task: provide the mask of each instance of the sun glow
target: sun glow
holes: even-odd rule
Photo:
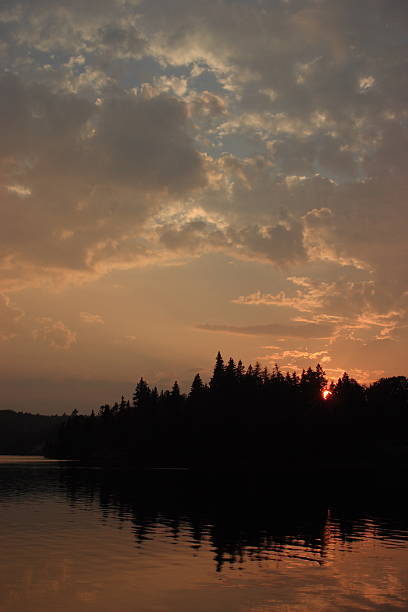
[[[322,395],[323,395],[323,399],[325,400],[329,399],[332,395],[332,393],[331,391],[326,389],[327,390],[323,390]]]

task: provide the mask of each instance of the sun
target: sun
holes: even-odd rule
[[[325,400],[329,399],[332,395],[332,393],[331,391],[326,389],[327,390],[323,390],[322,395],[324,400]]]

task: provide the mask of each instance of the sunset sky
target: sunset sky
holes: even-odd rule
[[[128,394],[142,374],[151,385],[168,386],[176,377],[186,391],[197,370],[207,379],[218,351],[254,363],[297,370],[319,361],[333,380],[346,370],[361,382],[392,375],[407,375],[408,303],[407,263],[408,123],[407,0],[40,0],[2,0],[0,7],[0,285],[1,407],[40,412],[87,411]]]

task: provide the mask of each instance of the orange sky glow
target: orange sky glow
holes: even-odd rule
[[[407,375],[406,356],[408,329],[406,158],[408,151],[406,44],[408,14],[404,3],[371,2],[341,3],[307,0],[264,2],[217,2],[92,0],[88,2],[7,0],[1,3],[0,95],[0,328],[2,397],[0,407],[43,412],[86,411],[129,394],[141,375],[152,385],[167,387],[177,378],[186,391],[197,371],[209,378],[217,351],[245,362],[298,371],[320,363],[331,381],[346,371],[363,384],[383,376]]]

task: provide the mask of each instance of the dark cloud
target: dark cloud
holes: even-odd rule
[[[293,323],[285,324],[274,323],[270,324],[243,326],[219,325],[200,324],[196,328],[205,331],[217,332],[234,334],[270,336],[280,338],[304,338],[325,339],[330,337],[335,327],[329,324],[299,323]]]
[[[164,94],[147,99],[141,96],[123,96],[105,101],[101,107],[96,126],[96,133],[91,146],[92,154],[100,160],[102,173],[111,174],[115,181],[125,182],[151,190],[166,189],[172,193],[179,194],[204,184],[204,175],[200,156],[195,149],[192,138],[188,135],[186,106],[181,102]]]
[[[113,54],[115,58],[139,58],[146,52],[146,42],[141,36],[139,31],[132,25],[124,27],[114,24],[107,24],[98,30],[95,47],[99,54],[109,53]]]
[[[293,227],[288,228],[281,224],[273,226],[260,227],[255,226],[245,227],[237,233],[238,239],[238,248],[242,249],[242,253],[279,265],[294,264],[302,261],[306,259],[306,254],[303,244],[303,240],[302,225],[293,223]]]
[[[120,244],[125,245],[127,263],[132,249],[129,240],[133,240],[134,259],[138,259],[141,249],[137,237],[142,231],[142,223],[160,207],[163,196],[169,201],[206,184],[201,158],[188,131],[188,118],[185,104],[166,94],[150,98],[123,93],[98,106],[74,94],[52,92],[45,85],[25,84],[16,75],[6,74],[1,78],[0,119],[2,135],[0,155],[2,189],[0,203],[2,222],[0,233],[2,239],[1,254],[16,267],[20,263],[52,269],[90,270],[96,253],[106,253],[108,246],[120,253]]]
[[[138,56],[142,48],[134,27],[128,20],[138,3],[132,0],[125,2],[121,0],[88,0],[84,3],[79,0],[64,0],[57,4],[49,0],[3,0],[0,9],[0,21],[7,25],[7,31],[11,33],[14,43],[42,52],[75,53],[94,50],[96,41],[100,43],[99,51],[105,49],[115,57],[117,52],[119,56],[127,55],[133,51]],[[14,49],[14,56],[19,51]]]
[[[160,239],[163,245],[169,250],[191,255],[198,253],[199,254],[206,250],[223,249],[227,248],[228,244],[228,239],[226,233],[215,224],[202,219],[198,219],[177,225],[177,224],[166,225],[161,229]]]

